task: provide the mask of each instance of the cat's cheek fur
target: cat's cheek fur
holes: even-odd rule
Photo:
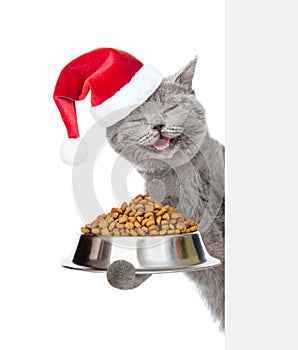
[[[114,149],[116,153],[121,153],[122,147],[121,148],[121,143],[119,142],[117,142],[117,135],[111,136],[110,137],[107,131],[107,136],[109,143],[113,149]]]

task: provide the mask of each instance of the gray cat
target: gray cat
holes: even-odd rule
[[[222,261],[221,266],[186,274],[193,281],[208,307],[214,320],[219,322],[220,329],[224,330],[224,146],[210,137],[205,118],[205,110],[195,97],[192,85],[197,59],[196,57],[178,73],[163,79],[162,83],[149,99],[124,119],[107,129],[107,137],[114,150],[133,163],[146,182],[146,190],[149,195],[163,204],[169,204],[176,207],[178,211],[199,222],[200,231],[208,252]],[[117,280],[116,268],[108,271],[108,279],[111,284],[119,288],[127,289],[138,285],[143,281],[136,281],[134,286],[125,286],[125,282]]]

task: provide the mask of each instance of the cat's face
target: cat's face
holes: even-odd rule
[[[196,98],[192,89],[192,80],[194,73],[196,63],[196,59],[188,64],[185,68],[178,73],[174,75],[164,79],[158,89],[151,95],[149,99],[136,109],[127,117],[107,129],[107,137],[112,147],[125,158],[135,164],[138,170],[145,172],[154,172],[162,170],[168,166],[175,167],[185,164],[197,153],[199,147],[207,133],[207,127],[205,121],[205,110]]]

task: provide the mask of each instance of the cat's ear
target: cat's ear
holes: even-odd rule
[[[196,55],[190,62],[177,73],[168,77],[167,80],[184,86],[190,89],[191,91],[192,87],[192,83],[198,58]]]

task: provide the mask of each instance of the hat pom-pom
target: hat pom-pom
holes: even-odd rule
[[[81,163],[87,158],[88,154],[88,149],[87,144],[84,139],[80,138],[69,138],[64,141],[61,146],[60,153],[61,158],[63,162],[69,165],[77,165]]]

